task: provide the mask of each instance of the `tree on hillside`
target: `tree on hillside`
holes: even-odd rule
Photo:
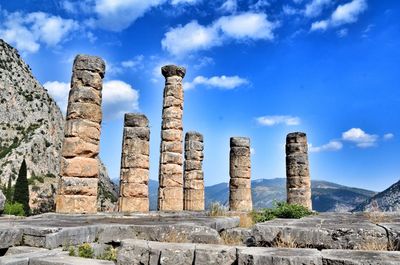
[[[21,203],[23,206],[26,215],[29,215],[30,211],[29,204],[29,189],[27,175],[27,168],[26,163],[24,158],[19,171],[18,177],[16,181],[13,200],[15,202]]]
[[[7,188],[6,186],[5,190],[5,194],[6,200],[7,202],[11,202],[12,200],[13,195],[12,194],[12,178],[13,177],[9,176]]]

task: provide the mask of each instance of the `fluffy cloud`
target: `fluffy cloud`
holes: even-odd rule
[[[202,1],[203,0],[172,0],[171,3],[172,5],[187,4],[192,4],[190,5],[196,4]]]
[[[256,118],[257,123],[264,126],[272,126],[280,124],[284,124],[290,126],[292,126],[299,125],[301,121],[299,117],[290,116],[284,115],[278,115],[274,116],[264,116]]]
[[[224,12],[228,12],[232,13],[236,11],[237,9],[237,1],[235,0],[227,0],[221,5],[220,10]]]
[[[102,93],[103,102],[102,106],[103,108],[104,118],[107,120],[122,117],[123,114],[127,112],[136,111],[139,109],[139,95],[138,91],[132,88],[131,85],[119,80],[112,80],[104,82],[103,87],[103,95]],[[56,81],[45,82],[44,86],[52,97],[57,103],[65,115],[68,101],[68,96],[70,88],[70,84]]]
[[[0,38],[4,39],[7,42],[16,46],[16,48],[22,52],[33,53],[37,52],[42,44],[53,47],[67,39],[70,33],[78,29],[78,23],[71,19],[64,19],[58,16],[54,16],[43,12],[24,13],[18,12],[10,13],[4,12],[2,17],[0,17],[1,24],[0,27]]]
[[[368,134],[361,129],[359,128],[353,128],[343,133],[342,134],[342,139],[346,141],[349,141],[355,143],[357,147],[364,148],[375,146],[378,140],[378,135],[376,135]]]
[[[330,27],[338,27],[346,24],[355,23],[358,19],[359,15],[363,13],[367,8],[367,0],[352,0],[351,2],[338,6],[332,14],[330,18],[325,20],[318,21],[313,23],[311,27],[311,31],[320,30],[325,30]]]
[[[136,56],[132,59],[124,61],[121,62],[121,66],[125,68],[133,68],[131,69],[143,68],[143,63],[144,57],[143,55],[139,55],[137,56]]]
[[[305,16],[310,17],[315,17],[321,14],[321,13],[325,7],[330,5],[332,2],[332,0],[312,0],[311,2],[306,5],[304,12]]]
[[[128,27],[136,20],[143,15],[152,8],[160,5],[166,2],[166,0],[145,0],[147,1],[139,0],[96,0],[94,10],[97,16],[98,16],[96,24],[98,24],[101,28],[113,31],[120,31]]]
[[[164,49],[175,55],[185,54],[192,51],[205,50],[217,46],[222,45],[224,41],[231,39],[240,40],[244,40],[248,39],[253,40],[257,40],[261,39],[268,40],[273,40],[274,38],[273,30],[277,27],[277,24],[269,21],[264,13],[259,13],[248,12],[237,15],[225,16],[218,19],[208,26],[201,26],[197,21],[193,21],[185,25],[170,29],[165,35],[161,42],[163,49]]]
[[[198,76],[194,78],[192,82],[186,82],[183,87],[187,90],[191,89],[199,85],[205,85],[203,86],[218,88],[227,90],[236,88],[237,87],[248,84],[249,82],[245,79],[241,78],[238,76],[227,76],[224,75],[220,76],[214,76],[210,78],[207,78],[202,76]]]
[[[394,134],[392,133],[388,133],[384,135],[383,138],[385,140],[390,140],[394,138]]]
[[[343,148],[343,144],[339,141],[335,140],[333,140],[328,143],[324,145],[317,147],[315,147],[310,144],[309,147],[309,151],[315,153],[329,151],[337,151],[342,149]]]
[[[183,26],[179,26],[170,30],[171,31],[167,32],[161,42],[163,49],[164,49],[175,55],[183,54],[190,51],[205,50],[210,48],[221,44],[221,39],[214,27],[206,27],[199,25],[197,21],[193,21]]]

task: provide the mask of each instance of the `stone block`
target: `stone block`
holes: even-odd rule
[[[160,179],[159,185],[162,187],[182,187],[183,185],[183,179],[182,174],[174,174],[166,175],[162,174],[162,179]]]
[[[230,140],[230,146],[233,147],[250,147],[250,139],[246,137],[231,137]]]
[[[178,153],[168,152],[162,152],[161,157],[161,163],[164,164],[173,164],[182,165],[183,163],[183,159],[182,154]]]
[[[99,152],[99,145],[88,142],[79,137],[65,137],[64,140],[62,151],[62,156],[65,158],[82,157],[93,158],[97,156]]]
[[[64,177],[87,177],[91,178],[94,177],[98,177],[99,173],[99,167],[98,160],[94,158],[88,158],[77,157],[73,158],[68,158],[70,159],[62,158],[61,161],[61,176]]]
[[[176,107],[180,109],[183,109],[183,100],[175,97],[173,96],[167,96],[164,98],[163,107],[163,108]]]
[[[160,174],[164,176],[179,175],[181,175],[182,177],[183,172],[183,168],[181,165],[173,164],[161,164],[160,167]]]
[[[122,212],[148,212],[149,210],[149,201],[148,197],[120,197],[119,202],[119,211]]]
[[[97,105],[89,103],[84,103],[79,102],[75,103],[71,103],[68,105],[67,114],[67,120],[74,119],[83,119],[91,121],[97,123],[101,123],[102,119],[102,115],[101,108]]]
[[[126,113],[124,117],[124,127],[147,127],[149,126],[149,122],[147,118],[144,114],[134,113]]]
[[[183,129],[182,120],[180,119],[175,118],[171,118],[167,117],[169,118],[164,118],[162,121],[162,130],[172,129],[181,130]]]
[[[87,178],[67,177],[63,177],[65,178],[61,178],[61,194],[68,195],[80,195],[93,196],[97,196],[98,180],[98,178]]]
[[[134,183],[141,184],[148,184],[149,176],[149,171],[148,169],[136,168],[122,168],[121,171],[121,181],[124,182]]]
[[[121,166],[124,168],[136,168],[149,169],[149,156],[147,155],[145,155],[130,153],[128,154],[127,154],[122,157]]]
[[[344,250],[322,250],[322,260],[324,265],[338,265],[336,264],[345,265],[369,265],[373,264],[396,265],[400,264],[400,253],[396,251],[366,251]]]
[[[65,130],[64,129],[65,137],[80,137],[82,140],[98,144],[98,143],[100,139],[100,125],[97,123],[91,122],[87,120],[83,120],[79,119],[80,120],[70,120],[66,121]]]
[[[182,132],[181,130],[173,129],[169,129],[165,130],[162,130],[161,136],[162,134],[162,140],[165,141],[178,141],[178,142],[182,141]]]
[[[182,153],[183,151],[183,147],[181,142],[176,141],[174,142],[162,142],[161,147],[161,152],[165,152]]]
[[[126,139],[134,139],[138,138],[142,140],[149,141],[150,139],[150,130],[149,128],[139,127],[125,127],[124,130],[123,134]]]
[[[121,186],[121,196],[124,197],[147,198],[148,196],[148,186],[147,184],[129,183],[123,183],[122,181]]]
[[[163,120],[166,119],[173,119],[182,120],[183,111],[182,110],[180,107],[168,107],[163,109],[163,117],[162,115]]]
[[[97,196],[74,195],[62,195],[58,194],[56,198],[56,202],[57,212],[60,213],[96,213],[97,209]]]
[[[99,73],[100,75],[104,75],[105,71],[105,63],[100,57],[94,56],[84,55],[80,54],[75,57],[73,65],[73,69],[78,70],[87,70]]]
[[[209,245],[201,244],[197,244],[195,250],[195,258],[194,265],[205,265],[203,264],[212,265],[232,265],[236,264],[236,247],[227,246],[221,245],[215,245],[211,244]]]
[[[97,90],[91,87],[85,87],[81,86],[79,87],[75,87],[70,90],[69,95],[69,102],[74,103],[89,103],[94,104],[100,106],[102,101],[100,92]]]
[[[32,258],[30,261],[29,265],[115,265],[115,263],[111,261],[100,260],[94,259],[90,259],[77,257],[67,256],[53,256],[55,257],[50,257]]]

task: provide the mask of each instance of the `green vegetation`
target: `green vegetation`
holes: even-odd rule
[[[94,251],[90,244],[88,243],[84,243],[78,246],[78,256],[84,258],[93,258],[94,256]]]
[[[6,201],[12,201],[13,193],[14,193],[12,185],[12,180],[11,176],[9,176],[8,183],[7,187],[5,189],[5,193]]]
[[[24,208],[22,204],[17,202],[6,202],[4,209],[4,213],[8,215],[23,216],[25,216],[25,213]]]
[[[28,180],[28,185],[34,185],[36,181],[40,183],[44,183],[44,177],[42,176],[38,176],[34,175],[29,179]]]
[[[253,213],[253,217],[254,219],[255,223],[268,221],[276,218],[280,218],[297,219],[314,214],[314,213],[303,206],[294,204],[289,204],[285,202],[276,202],[274,208],[269,208],[256,212]]]
[[[0,147],[0,159],[1,159],[7,156],[12,150],[16,148],[20,145],[20,141],[19,141],[18,137],[16,137],[13,139],[13,143],[10,146],[6,147]]]
[[[24,158],[19,171],[18,177],[16,181],[14,194],[13,199],[14,202],[17,202],[22,204],[24,209],[24,211],[28,216],[30,212],[29,201],[29,189],[27,177],[27,168],[26,163]]]
[[[97,259],[112,261],[116,262],[117,260],[117,249],[111,246],[107,247],[103,254],[97,257]]]
[[[69,256],[76,256],[75,247],[71,246],[68,248]]]

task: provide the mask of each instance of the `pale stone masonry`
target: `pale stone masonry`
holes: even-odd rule
[[[286,164],[287,186],[287,202],[290,204],[296,204],[304,206],[311,210],[312,209],[311,192],[311,185],[309,168],[308,153],[308,147],[306,134],[301,132],[295,132],[287,135],[286,142]]]
[[[97,195],[99,171],[99,165],[97,157],[99,152],[100,135],[102,116],[101,104],[102,98],[102,82],[105,72],[105,63],[101,58],[93,56],[83,55],[77,55],[74,61],[71,88],[69,95],[68,105],[61,162],[61,175],[56,203],[56,211],[60,213],[95,213],[97,210]]]
[[[119,211],[124,212],[145,212],[149,211],[148,183],[149,179],[149,145],[150,135],[149,122],[146,116],[142,114],[129,113],[125,114],[121,160],[120,185]]]
[[[251,211],[252,209],[251,179],[251,169],[250,146],[250,139],[245,137],[232,137],[230,140],[230,183],[229,202],[229,206],[231,211]]]
[[[183,111],[183,90],[182,81],[186,72],[185,68],[173,65],[168,65],[161,68],[161,72],[165,78],[165,85],[163,99],[162,121],[161,132],[160,156],[159,175],[158,206],[158,210],[165,211],[183,211],[183,154],[183,131],[182,119]]]
[[[203,142],[203,135],[197,132],[187,132],[185,136],[185,150],[184,173],[184,210],[193,211],[203,211],[205,207],[204,198],[204,177],[202,168],[204,143]]]

